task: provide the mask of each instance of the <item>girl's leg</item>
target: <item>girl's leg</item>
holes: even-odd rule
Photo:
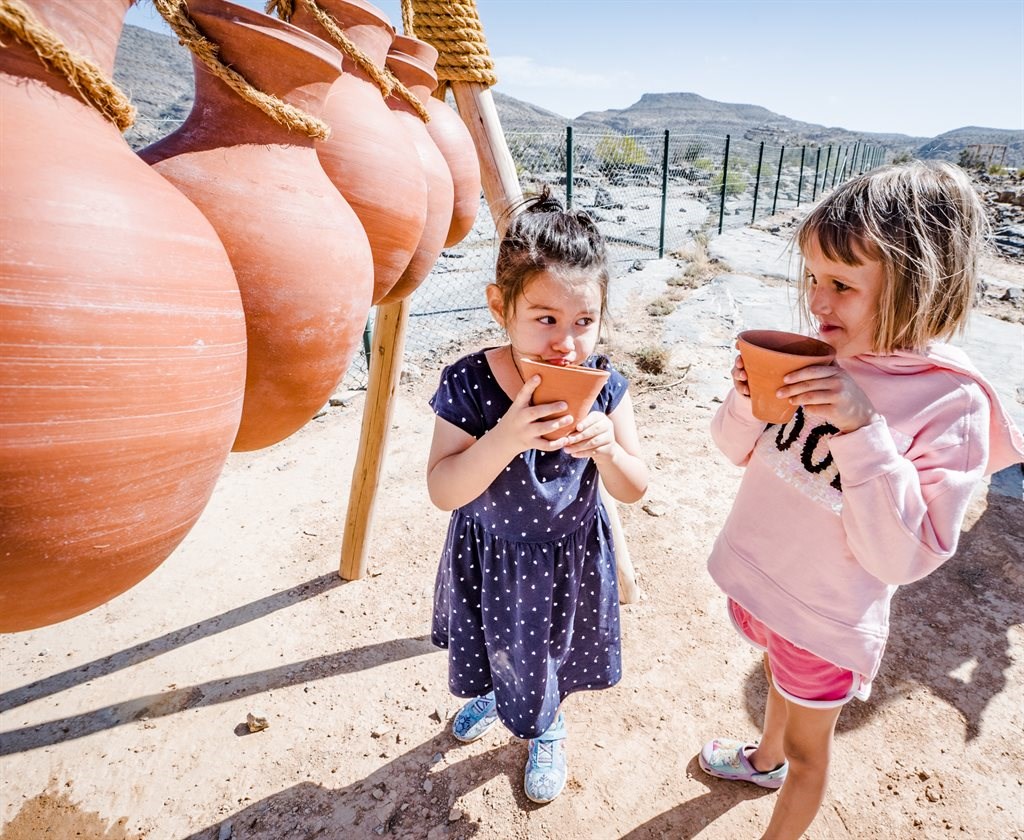
[[[750,760],[757,771],[769,772],[783,764],[786,760],[784,745],[784,736],[787,717],[787,707],[785,699],[781,696],[775,687],[769,662],[768,655],[764,653],[763,664],[768,686],[768,694],[765,708],[763,732],[758,748],[749,755]]]
[[[761,840],[798,840],[818,813],[826,788],[835,726],[842,706],[830,708],[811,708],[780,698],[786,707],[783,747],[789,766],[787,778],[781,789],[768,827]]]

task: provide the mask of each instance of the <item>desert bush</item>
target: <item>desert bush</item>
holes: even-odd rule
[[[730,197],[742,194],[747,190],[747,178],[739,172],[729,171],[725,186],[726,196]],[[718,172],[712,177],[710,187],[716,193],[721,191],[723,180],[723,172]]]
[[[660,375],[667,369],[670,353],[668,348],[658,345],[648,345],[639,348],[631,354],[638,370],[651,375]]]
[[[594,153],[598,160],[599,169],[606,174],[625,168],[644,165],[648,163],[649,157],[647,152],[641,144],[631,137],[623,136],[619,137],[604,137],[595,146]]]

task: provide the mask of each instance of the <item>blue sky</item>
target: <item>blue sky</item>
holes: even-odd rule
[[[860,131],[894,132],[927,137],[967,125],[1024,130],[1024,0],[753,0],[477,0],[477,7],[498,76],[497,90],[571,118],[586,111],[629,107],[645,92],[687,91],[725,102],[756,104],[794,119]],[[169,33],[148,1],[140,0],[125,21]],[[377,4],[401,32],[400,0],[379,0]],[[264,0],[245,0],[240,4],[262,10]]]

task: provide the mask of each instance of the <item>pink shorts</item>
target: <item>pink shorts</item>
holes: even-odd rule
[[[870,684],[859,674],[839,667],[793,644],[773,631],[730,598],[728,602],[729,614],[737,630],[756,647],[766,652],[775,687],[783,697],[800,705],[815,708],[840,706],[854,698],[866,700],[870,693]]]

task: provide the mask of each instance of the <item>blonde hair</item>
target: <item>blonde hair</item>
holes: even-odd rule
[[[856,250],[882,263],[885,280],[880,295],[873,335],[873,351],[885,354],[897,349],[919,349],[936,339],[950,338],[965,329],[975,296],[978,260],[989,232],[983,205],[966,172],[950,163],[914,162],[875,169],[843,184],[825,199],[803,220],[795,236],[802,251],[815,240],[826,258],[855,267],[863,263]],[[812,320],[809,310],[809,283],[806,272],[801,270],[800,291],[803,314]]]

